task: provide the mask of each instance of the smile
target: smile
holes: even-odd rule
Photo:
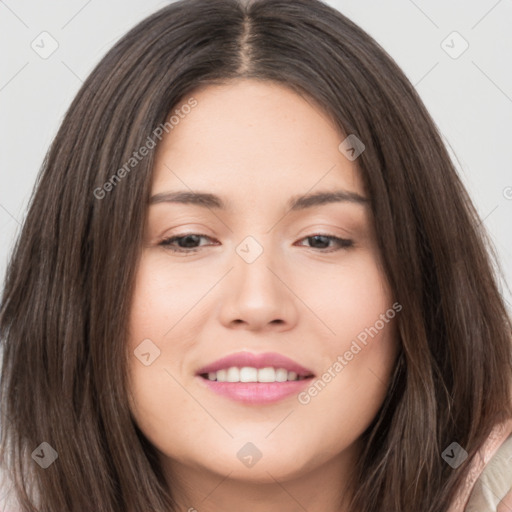
[[[274,353],[254,354],[247,352],[240,352],[218,360],[200,369],[196,374],[201,380],[202,385],[219,395],[238,401],[251,404],[262,404],[276,402],[301,391],[314,376],[313,372],[302,366],[286,356]]]

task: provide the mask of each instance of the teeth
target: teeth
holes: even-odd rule
[[[233,383],[238,382],[260,382],[265,383],[280,382],[301,380],[305,377],[299,377],[296,372],[288,371],[283,368],[279,368],[267,367],[259,369],[251,367],[244,367],[240,368],[236,367],[230,367],[230,368],[220,370],[216,372],[209,372],[207,375],[208,381],[229,382]]]
[[[240,370],[236,367],[229,367],[227,371],[227,376],[226,381],[229,382],[239,382],[240,380]]]
[[[275,382],[276,380],[276,370],[272,367],[267,367],[258,370],[258,382]]]
[[[240,369],[240,382],[257,382],[258,380],[258,371],[256,368],[248,367],[244,367]]]
[[[276,376],[275,380],[278,382],[283,382],[287,380],[288,378],[288,371],[285,369],[284,369],[281,368],[276,370]]]

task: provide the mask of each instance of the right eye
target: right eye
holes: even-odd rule
[[[169,237],[161,241],[159,245],[164,247],[174,252],[182,252],[186,253],[197,252],[201,246],[197,245],[203,237],[212,241],[212,239],[206,235],[191,233],[182,235]]]

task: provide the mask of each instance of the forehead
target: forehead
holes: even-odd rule
[[[334,124],[327,114],[312,101],[283,85],[272,82],[242,79],[221,85],[209,85],[192,92],[173,108],[173,113],[193,97],[197,105],[180,116],[179,122],[162,139],[157,149],[153,179],[153,194],[177,188],[204,189],[214,190],[224,196],[232,193],[245,194],[247,200],[256,200],[262,196],[275,197],[285,193],[289,195],[305,193],[318,186],[322,189],[339,188],[362,194],[362,187],[357,167],[337,149],[345,136]]]

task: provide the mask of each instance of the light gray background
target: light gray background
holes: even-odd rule
[[[510,228],[512,210],[512,0],[388,0],[331,0],[327,2],[341,11],[373,36],[394,58],[418,90],[453,154],[455,162],[497,249],[507,282],[512,284],[512,239]],[[39,167],[65,112],[84,79],[109,48],[133,25],[168,2],[135,0],[49,0],[42,2],[23,0],[0,0],[0,45],[2,49],[0,83],[1,155],[0,178],[0,274],[3,278],[8,257],[24,216]],[[455,30],[469,43],[469,48],[455,60],[440,45]],[[58,43],[58,49],[45,60],[31,48],[31,43],[49,48],[49,39],[42,43],[40,33],[47,31]],[[445,44],[452,46],[451,52],[459,50],[461,41],[450,36]],[[504,296],[511,305],[511,293],[504,288]],[[6,505],[0,491],[0,510]]]

